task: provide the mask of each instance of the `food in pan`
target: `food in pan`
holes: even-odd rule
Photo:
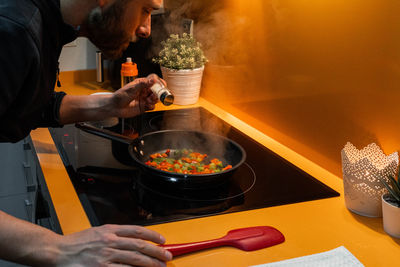
[[[224,166],[221,160],[214,158],[209,161],[205,159],[209,156],[206,154],[202,154],[189,149],[176,150],[172,151],[168,149],[163,153],[156,153],[151,155],[149,160],[145,164],[160,170],[170,172],[185,174],[206,174],[217,173],[233,168],[229,165]]]

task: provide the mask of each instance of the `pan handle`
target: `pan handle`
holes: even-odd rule
[[[81,130],[94,135],[108,139],[130,145],[134,140],[134,139],[105,129],[102,129],[95,127],[83,122],[79,122],[81,123],[76,123],[75,126],[76,127]]]

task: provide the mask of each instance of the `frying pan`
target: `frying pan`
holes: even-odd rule
[[[167,186],[175,185],[185,188],[195,188],[220,185],[227,182],[232,175],[245,160],[246,154],[243,148],[235,142],[225,137],[218,135],[199,131],[177,130],[167,130],[157,131],[145,134],[135,139],[104,129],[97,128],[85,123],[77,123],[76,127],[84,131],[95,135],[126,144],[128,144],[128,150],[131,157],[147,179],[163,183]],[[168,149],[172,151],[184,149],[191,149],[196,152],[207,154],[209,159],[216,158],[222,161],[224,165],[232,164],[232,168],[219,173],[203,174],[184,174],[168,172],[156,169],[145,164],[145,162],[149,160],[151,155],[155,153],[163,153]]]

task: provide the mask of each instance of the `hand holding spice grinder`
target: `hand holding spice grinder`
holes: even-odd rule
[[[132,62],[132,58],[128,57],[126,60],[126,62],[122,64],[121,71],[121,87],[122,87],[131,82],[135,79],[138,75],[137,65],[136,64]],[[159,79],[151,88],[153,92],[164,105],[167,106],[171,105],[174,101],[174,97],[171,93]]]

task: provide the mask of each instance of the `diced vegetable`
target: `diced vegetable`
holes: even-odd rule
[[[146,165],[165,171],[169,172],[173,172],[187,174],[201,174],[218,173],[232,168],[231,165],[224,166],[222,162],[218,158],[211,159],[209,163],[205,164],[203,159],[207,158],[207,154],[202,154],[189,149],[176,150],[171,155],[171,150],[167,149],[164,153],[155,153],[150,156],[150,160],[146,161]]]

